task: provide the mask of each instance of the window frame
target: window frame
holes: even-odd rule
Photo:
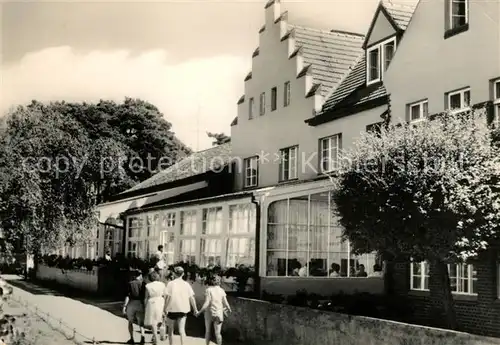
[[[495,128],[499,128],[500,126],[500,78],[499,78],[492,80],[492,92],[493,118],[492,123]],[[497,92],[497,85],[498,87],[498,95]]]
[[[271,221],[270,217],[266,219],[268,237],[265,249],[265,262],[261,270],[262,276],[275,278],[290,279],[340,279],[344,278],[367,279],[380,279],[384,277],[370,275],[374,264],[378,262],[376,252],[360,255],[354,255],[349,240],[342,238],[342,228],[334,216],[334,211],[332,205],[331,191],[327,190],[298,193],[282,198],[276,198],[267,205],[267,216],[273,213],[271,209],[275,203],[285,202],[287,210],[283,219]],[[305,261],[311,264],[311,258],[319,259],[322,253],[325,257],[327,271],[325,275],[314,275],[307,269],[305,276],[299,275],[290,274],[289,264],[290,259],[296,259],[294,254],[306,253]],[[318,209],[313,204],[315,195],[324,193],[328,195],[324,207],[328,212],[323,223],[312,224],[311,219],[319,219],[313,211]],[[291,216],[293,209],[291,202],[296,199],[301,199],[307,203],[307,217],[300,222],[294,222]],[[269,257],[279,253],[286,255],[282,259],[286,261],[285,275],[280,275],[278,269],[271,269],[275,265],[270,262]],[[338,263],[342,268],[342,262],[333,254],[345,254],[345,275],[331,276],[331,263]],[[270,227],[283,227],[282,245],[270,245],[269,238],[273,233]],[[360,277],[353,275],[351,271],[360,265],[364,265],[367,273],[367,277]],[[298,227],[307,231],[307,236],[295,234]],[[301,249],[297,249],[298,241],[307,238],[307,244],[300,243]],[[326,248],[313,248],[320,243],[326,244]],[[326,240],[321,240],[321,236],[327,236]],[[332,243],[335,249],[332,250]]]
[[[471,88],[469,87],[465,87],[463,88],[452,91],[448,92],[447,91],[446,98],[447,103],[445,108],[453,114],[456,114],[467,111],[471,110],[472,99]],[[460,95],[461,108],[451,109],[451,97],[456,95]],[[469,105],[465,107],[464,108],[465,100],[465,93],[469,91]]]
[[[273,87],[272,89],[271,87],[271,112],[277,110],[277,87]]]
[[[279,182],[284,182],[298,179],[298,145],[294,145],[280,149],[279,154],[280,159],[279,170]],[[293,166],[290,163],[291,159],[288,159],[286,162],[288,166],[288,176],[289,177],[285,178],[285,165],[283,156],[286,151],[289,157],[291,157],[290,151],[294,151],[294,167],[293,165],[294,176],[291,176],[290,171],[292,171],[291,167]]]
[[[319,172],[325,174],[330,173],[336,171],[339,167],[340,155],[342,148],[342,133],[339,133],[325,137],[319,139]],[[335,169],[331,160],[332,157],[331,154],[334,147],[333,147],[332,143],[332,139],[336,139],[337,144],[336,149],[337,153],[336,158],[337,167]],[[328,156],[328,169],[324,169],[324,161],[325,159],[323,147],[323,142],[328,140],[328,150],[327,148]]]
[[[448,30],[456,30],[469,24],[469,7],[470,5],[469,0],[463,0],[465,4],[465,14],[461,15],[455,15],[453,12],[453,8],[454,4],[458,4],[461,0],[448,0]],[[463,17],[461,16],[465,16],[465,23],[461,25],[455,26],[454,25],[453,21],[454,17]]]
[[[415,291],[429,291],[428,282],[429,284],[430,273],[429,271],[429,274],[425,274],[427,263],[424,261],[420,262],[411,262],[410,265],[410,290]],[[416,264],[420,265],[420,270],[421,274],[419,275],[418,275],[414,273],[414,265]],[[420,284],[421,288],[414,288],[414,285],[415,277],[420,280]],[[427,276],[427,289],[425,286],[425,279]]]
[[[254,103],[254,99],[252,96],[249,100],[248,111],[248,116],[249,120],[253,119],[254,118],[253,113]]]
[[[234,267],[229,265],[233,258],[236,264],[240,263],[241,258],[248,257],[252,267],[255,263],[256,253],[255,240],[257,209],[255,205],[250,203],[238,203],[234,204],[228,204],[228,210],[227,235],[222,239],[226,240],[222,244],[225,248],[224,267]],[[241,241],[242,238],[248,240],[247,253],[242,253],[236,250],[230,245],[233,240]],[[245,231],[238,231],[245,227]],[[244,225],[241,227],[237,226],[239,225]]]
[[[394,48],[393,55],[391,61],[394,57],[397,47],[397,36],[393,36],[389,38],[373,45],[366,49],[366,54],[365,58],[366,64],[366,86],[371,85],[382,81],[386,70],[390,63],[385,66],[386,61],[385,52],[385,46],[390,43],[394,43]],[[371,72],[371,68],[370,53],[375,50],[378,50],[378,59],[377,63],[378,67],[378,77],[374,79],[370,80]]]
[[[474,284],[474,281],[478,282],[478,277],[473,278],[474,265],[465,263],[459,263],[455,264],[447,264],[450,279],[456,279],[456,286],[455,290],[452,290],[452,294],[457,295],[476,296],[479,294],[476,292],[472,292]],[[417,276],[421,279],[421,286],[424,286],[425,277],[428,277],[430,280],[430,268],[429,271],[429,275],[422,274],[425,272],[425,265],[429,265],[429,263],[425,261],[420,262],[410,262],[410,291],[429,291],[429,287],[417,289],[413,287],[414,277]],[[459,281],[461,280],[467,280],[468,288],[468,292],[458,291]],[[463,265],[467,265],[467,277],[461,277],[459,273]],[[420,272],[422,272],[419,276],[414,273],[413,264],[420,264],[421,266]],[[456,265],[457,276],[450,276],[450,271],[451,265]]]
[[[266,105],[265,92],[262,92],[260,95],[260,106],[259,110],[260,116],[261,116],[265,115],[266,109]]]
[[[291,99],[291,86],[290,81],[286,81],[284,84],[284,102],[283,106],[286,107],[290,105]]]
[[[407,104],[408,123],[415,124],[413,123],[418,123],[424,121],[428,118],[429,113],[428,108],[428,100],[427,98],[414,102]],[[415,120],[412,119],[412,108],[416,106],[419,106],[419,118]],[[427,104],[427,112],[425,115],[424,108],[424,104]]]
[[[245,158],[243,161],[243,167],[244,171],[243,178],[243,182],[244,188],[249,188],[258,186],[259,178],[259,157],[257,156],[253,156],[251,157]],[[249,171],[255,171],[255,174],[251,175],[249,175]],[[253,161],[255,163],[255,167],[253,168],[252,169],[253,165]],[[249,182],[250,179],[250,184]]]

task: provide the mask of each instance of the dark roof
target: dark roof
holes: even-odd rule
[[[406,30],[409,23],[417,6],[419,1],[411,0],[405,0],[407,1],[399,0],[382,0],[381,4],[382,4],[400,30]]]
[[[329,31],[309,28],[293,25],[288,25],[290,32],[295,37],[296,50],[299,50],[302,55],[305,67],[312,66],[308,70],[313,78],[313,84],[322,84],[319,91],[321,95],[326,96],[333,88],[337,86],[353,64],[363,52],[362,46],[364,39],[364,35],[335,30]]]
[[[368,101],[382,97],[387,95],[385,88],[382,83],[377,83],[366,87],[366,60],[364,54],[363,55],[349,74],[327,100],[324,105],[319,115],[339,109],[339,108],[352,107]]]
[[[226,165],[231,161],[231,143],[226,143],[212,148],[196,152],[186,157],[168,168],[157,173],[150,178],[140,183],[123,193],[127,193],[155,186],[180,180],[205,173],[218,168],[219,164]]]

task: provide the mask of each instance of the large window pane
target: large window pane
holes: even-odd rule
[[[215,265],[220,266],[221,264],[221,252],[222,254],[221,239],[201,239],[200,247],[201,249],[200,263],[200,267],[203,267],[211,265]]]
[[[349,253],[350,249],[348,243],[342,239],[342,230],[331,207],[330,193],[326,192],[277,201],[271,204],[268,209],[267,247],[268,265],[269,265],[267,274],[271,276],[328,276],[332,277],[349,276],[365,276],[370,273],[375,263],[375,258],[373,254],[351,258]]]
[[[197,231],[196,227],[197,223],[197,217],[196,210],[192,210],[190,211],[181,211],[180,215],[181,219],[180,230],[180,235],[196,235],[196,231]]]
[[[255,240],[252,238],[229,238],[227,242],[226,259],[226,267],[235,267],[241,264],[246,265],[254,265],[255,249]]]
[[[243,204],[239,205],[231,205],[229,208],[229,234],[255,234],[255,223],[256,217],[255,206],[252,204]]]
[[[179,242],[179,260],[185,262],[192,263],[193,265],[196,261],[196,240],[194,239],[181,239]]]
[[[223,225],[223,220],[222,207],[215,207],[213,208],[203,209],[202,232],[202,234],[206,235],[210,235],[221,234]]]

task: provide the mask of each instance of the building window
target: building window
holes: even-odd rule
[[[244,187],[254,187],[258,185],[258,157],[252,157],[244,160],[244,178],[245,184],[244,182]]]
[[[143,217],[129,217],[127,227],[127,254],[133,257],[142,258],[146,258],[147,241],[145,237],[145,232],[144,221]]]
[[[477,295],[477,272],[472,264],[449,264],[448,268],[450,280],[450,286],[452,293],[460,294]],[[424,261],[425,262],[411,263],[410,268],[410,288],[413,290],[429,290],[429,263]]]
[[[196,246],[197,224],[197,214],[196,210],[192,210],[188,211],[180,211],[180,222],[179,245],[179,249],[178,256],[179,260],[185,262],[194,264],[196,261]]]
[[[477,271],[475,270],[473,265],[461,264],[452,264],[448,265],[450,280],[450,285],[452,292],[459,294],[468,294],[473,295],[477,294]]]
[[[410,265],[410,286],[411,290],[417,290],[424,291],[429,290],[429,265],[425,262],[412,262]]]
[[[396,37],[391,38],[367,49],[366,64],[367,83],[368,85],[382,80],[384,72],[388,67],[393,58],[396,48]]]
[[[221,256],[222,250],[221,243],[221,239],[207,238],[202,238],[200,242],[200,248],[201,252],[200,259],[200,267],[215,266],[221,266]]]
[[[493,105],[494,109],[493,118],[493,125],[497,128],[499,127],[500,121],[500,79],[498,79],[493,82]]]
[[[181,211],[180,214],[180,235],[187,236],[192,236],[196,235],[197,229],[197,217],[196,210],[193,210],[189,211]]]
[[[262,92],[260,96],[260,115],[264,115],[265,113],[265,106],[266,108],[265,100],[266,102],[265,97],[265,92]]]
[[[382,70],[386,71],[390,63],[391,62],[395,52],[395,45],[396,43],[395,38],[394,40],[390,41],[383,45],[383,53],[384,69]]]
[[[196,263],[196,239],[180,239],[179,244],[179,260],[183,262],[194,264]]]
[[[414,123],[419,122],[425,120],[428,116],[428,101],[426,100],[421,100],[423,101],[416,102],[408,105],[408,111],[409,121],[410,123]]]
[[[124,230],[119,227],[108,225],[104,225],[104,242],[105,250],[109,250],[112,257],[116,256],[117,253],[122,253],[122,249],[123,231]]]
[[[230,238],[227,240],[226,263],[226,267],[236,267],[239,265],[253,266],[255,258],[255,238],[248,238],[242,237],[240,238]]]
[[[254,100],[253,96],[252,98],[249,99],[249,103],[248,116],[249,119],[253,119]]]
[[[339,168],[340,155],[341,145],[341,134],[337,134],[326,138],[320,139],[320,168],[322,173],[331,172]]]
[[[271,111],[275,111],[277,108],[277,88],[275,87],[274,86],[271,90]]]
[[[175,235],[176,213],[174,212],[168,212],[163,214],[161,218],[160,235],[160,244],[163,245],[164,252],[166,256],[168,265],[174,264],[175,242]]]
[[[297,166],[298,146],[294,146],[280,150],[280,156],[281,158],[279,172],[280,170],[280,181],[285,181],[297,178]]]
[[[291,96],[291,90],[290,81],[288,81],[284,83],[284,107],[287,107],[289,104],[290,106]]]
[[[226,267],[235,267],[240,264],[249,265],[254,265],[255,255],[255,244],[256,218],[256,207],[252,204],[229,205],[229,237],[226,243]]]
[[[323,277],[367,277],[373,273],[376,258],[375,254],[368,254],[357,256],[351,254],[349,242],[342,239],[342,229],[337,222],[334,211],[331,206],[331,192],[308,194],[299,197],[276,201],[269,205],[267,224],[267,276]]]
[[[222,207],[215,207],[203,209],[202,230],[202,235],[214,235],[221,234],[223,225],[223,220]]]
[[[454,113],[470,110],[470,88],[465,88],[460,90],[455,91],[447,93],[447,109]]]
[[[239,205],[230,205],[229,210],[229,235],[245,235],[251,234],[253,237],[255,233],[256,211],[253,204],[241,204]]]
[[[469,20],[468,16],[469,6],[469,0],[448,0],[448,14],[449,16],[448,29],[452,30],[463,26],[467,24]]]

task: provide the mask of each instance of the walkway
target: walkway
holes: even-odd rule
[[[99,344],[125,344],[128,338],[127,325],[126,319],[120,316],[122,301],[98,299],[75,295],[70,298],[55,290],[43,287],[32,282],[22,280],[18,276],[10,275],[2,275],[1,277],[14,287],[14,296],[36,307],[57,320],[61,320],[83,336],[76,336],[77,342],[91,344],[93,339]],[[187,333],[198,337],[189,336],[186,345],[205,345],[204,339],[200,337],[203,330],[196,330],[193,334],[192,329],[188,329]],[[179,336],[174,335],[174,344],[180,344]],[[147,342],[151,342],[151,335],[146,335]],[[139,339],[139,333],[135,340]],[[163,344],[169,344],[166,340]],[[190,320],[192,325],[194,320]]]

